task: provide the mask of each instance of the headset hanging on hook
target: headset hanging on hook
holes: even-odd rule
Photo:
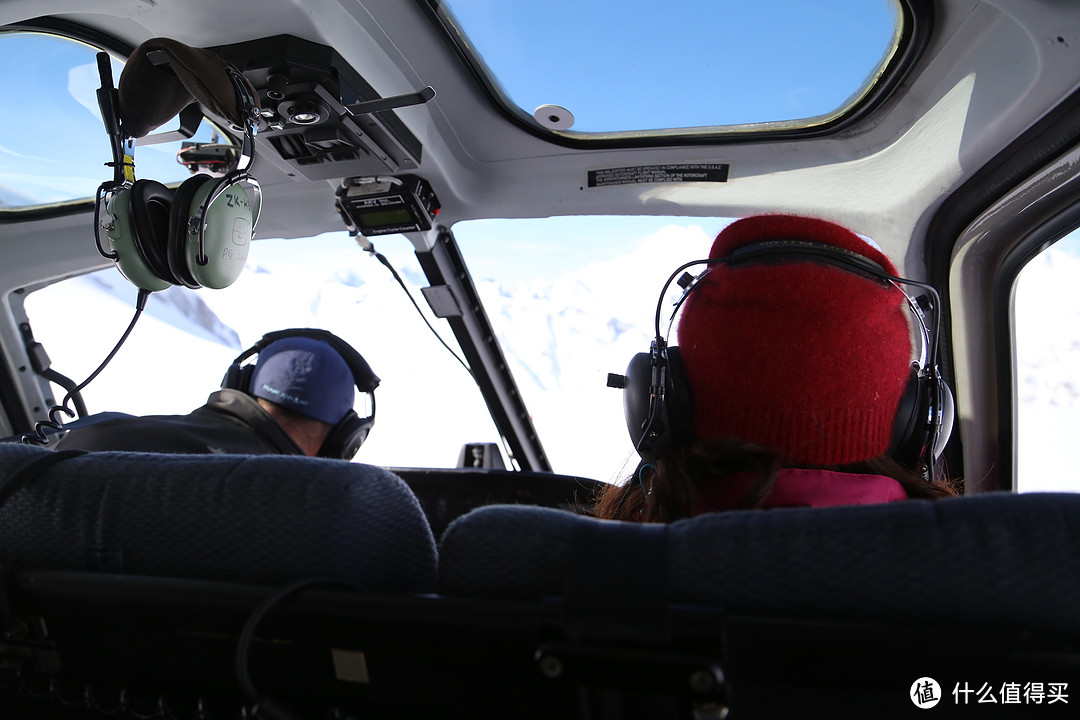
[[[245,265],[248,249],[261,209],[261,187],[248,171],[252,162],[259,115],[257,96],[241,73],[210,52],[189,47],[172,40],[157,37],[136,48],[122,74],[118,88],[114,85],[110,57],[105,51],[96,55],[101,86],[96,93],[112,156],[113,177],[100,185],[95,198],[94,226],[95,242],[100,255],[115,262],[122,275],[138,288],[135,314],[117,344],[93,373],[48,411],[48,420],[37,423],[33,432],[21,436],[24,443],[47,444],[47,429],[64,430],[60,413],[75,417],[68,402],[103,371],[124,344],[144,310],[150,294],[173,286],[223,288],[235,281]],[[191,103],[191,92],[197,92],[199,100],[237,121],[244,138],[235,170],[220,178],[195,174],[174,191],[153,180],[135,180],[134,142]],[[184,58],[182,73],[175,72],[173,57]],[[110,248],[105,249],[100,230],[106,230]],[[138,104],[125,103],[125,98],[139,98]],[[103,205],[109,220],[102,223]],[[254,188],[250,196],[241,184]],[[235,112],[228,112],[230,98]]]
[[[261,187],[249,171],[254,158],[254,145],[259,119],[258,97],[242,74],[210,52],[159,37],[136,47],[120,79],[119,89],[113,88],[107,53],[98,54],[102,86],[98,93],[106,129],[112,139],[114,178],[99,188],[95,220],[95,236],[101,256],[114,260],[122,275],[139,288],[153,293],[175,285],[193,289],[229,287],[238,277],[246,264],[251,239],[261,211]],[[227,116],[244,135],[234,170],[218,178],[205,174],[195,174],[174,190],[155,180],[134,180],[133,137],[142,136],[166,120],[196,97],[200,102]],[[100,229],[106,229],[110,249],[104,249]],[[109,216],[106,225],[101,223],[101,205]]]

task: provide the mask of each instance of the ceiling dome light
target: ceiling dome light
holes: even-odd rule
[[[551,104],[546,104],[538,107],[534,110],[533,115],[537,122],[546,128],[553,130],[568,130],[574,123],[575,118],[571,112],[565,108]]]
[[[329,111],[320,103],[308,100],[302,100],[283,103],[279,110],[289,123],[297,125],[316,125],[329,118]]]

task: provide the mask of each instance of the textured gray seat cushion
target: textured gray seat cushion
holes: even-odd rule
[[[341,461],[294,456],[187,455],[101,452],[63,459],[27,481],[0,507],[0,560],[4,565],[41,570],[100,571],[249,583],[281,583],[310,578],[323,578],[350,583],[370,591],[426,592],[435,589],[436,551],[430,528],[415,496],[397,476],[380,468]],[[19,464],[50,450],[15,444],[0,444],[0,477],[5,477]]]
[[[739,613],[845,619],[914,619],[986,623],[1066,632],[1080,637],[1080,557],[1080,494],[997,495],[857,507],[726,512],[706,515],[670,524],[665,533],[652,534],[667,546],[662,576],[668,602],[716,607]],[[440,546],[440,592],[453,595],[513,599],[535,599],[562,594],[570,568],[583,551],[574,542],[611,535],[624,542],[629,524],[596,520],[542,507],[490,506],[461,517],[447,529]],[[606,556],[630,573],[646,573],[615,546],[606,548]],[[597,525],[582,533],[583,524]]]

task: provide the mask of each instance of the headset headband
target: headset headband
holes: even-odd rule
[[[98,98],[104,124],[111,139],[114,179],[100,184],[96,195],[94,229],[98,253],[109,260],[118,260],[118,253],[104,250],[100,235],[100,209],[108,195],[134,184],[133,137],[140,137],[164,122],[193,98],[233,121],[236,116],[225,108],[220,72],[221,68],[233,92],[240,123],[233,126],[243,134],[236,168],[217,180],[197,210],[188,220],[187,233],[198,235],[198,249],[194,262],[205,267],[210,261],[205,251],[206,213],[213,203],[233,185],[246,181],[254,189],[251,212],[251,229],[252,235],[261,215],[262,196],[260,183],[248,172],[254,160],[254,147],[260,116],[257,96],[242,73],[209,51],[192,48],[172,40],[159,38],[141,44],[132,54],[120,84],[133,74],[140,77],[123,95],[113,86],[109,55],[101,51],[97,57],[101,85]],[[160,74],[148,75],[154,65],[174,63],[172,76],[163,81]],[[132,102],[132,96],[148,95],[144,101],[153,108],[147,113],[134,113],[139,105]]]
[[[244,134],[236,171],[247,171],[254,159],[254,145],[255,137],[258,131],[259,113],[259,106],[253,94],[250,86],[242,74],[233,66],[226,64],[225,69],[234,88],[243,121],[241,129]]]
[[[210,262],[205,252],[205,233],[207,224],[204,220],[205,214],[211,206],[230,186],[245,181],[254,188],[251,229],[252,235],[261,215],[261,185],[248,171],[254,159],[254,145],[258,127],[259,107],[244,76],[233,66],[225,63],[224,68],[235,92],[238,107],[243,123],[238,129],[243,130],[243,138],[236,168],[218,180],[199,208],[189,220],[189,233],[198,232],[199,248],[195,258],[198,265],[204,266]]]

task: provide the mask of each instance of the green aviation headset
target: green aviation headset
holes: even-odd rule
[[[250,86],[238,70],[219,61],[211,68],[217,76],[222,67],[228,78],[215,77],[219,88],[231,86],[243,121],[244,139],[236,169],[220,178],[201,173],[191,177],[174,190],[154,180],[143,179],[113,184],[103,192],[111,193],[105,204],[110,219],[102,226],[107,232],[111,253],[99,248],[104,256],[114,260],[122,275],[138,288],[150,292],[160,291],[174,285],[195,289],[203,287],[218,289],[232,285],[245,266],[253,231],[261,210],[261,187],[247,171],[251,163],[258,118],[258,105]],[[133,54],[132,63],[124,70],[132,69],[137,73],[148,63],[142,55]],[[174,52],[188,51],[205,57],[208,52],[175,44],[182,49],[168,48]],[[124,98],[124,80],[122,76],[120,98]],[[170,58],[179,63],[186,58]]]

